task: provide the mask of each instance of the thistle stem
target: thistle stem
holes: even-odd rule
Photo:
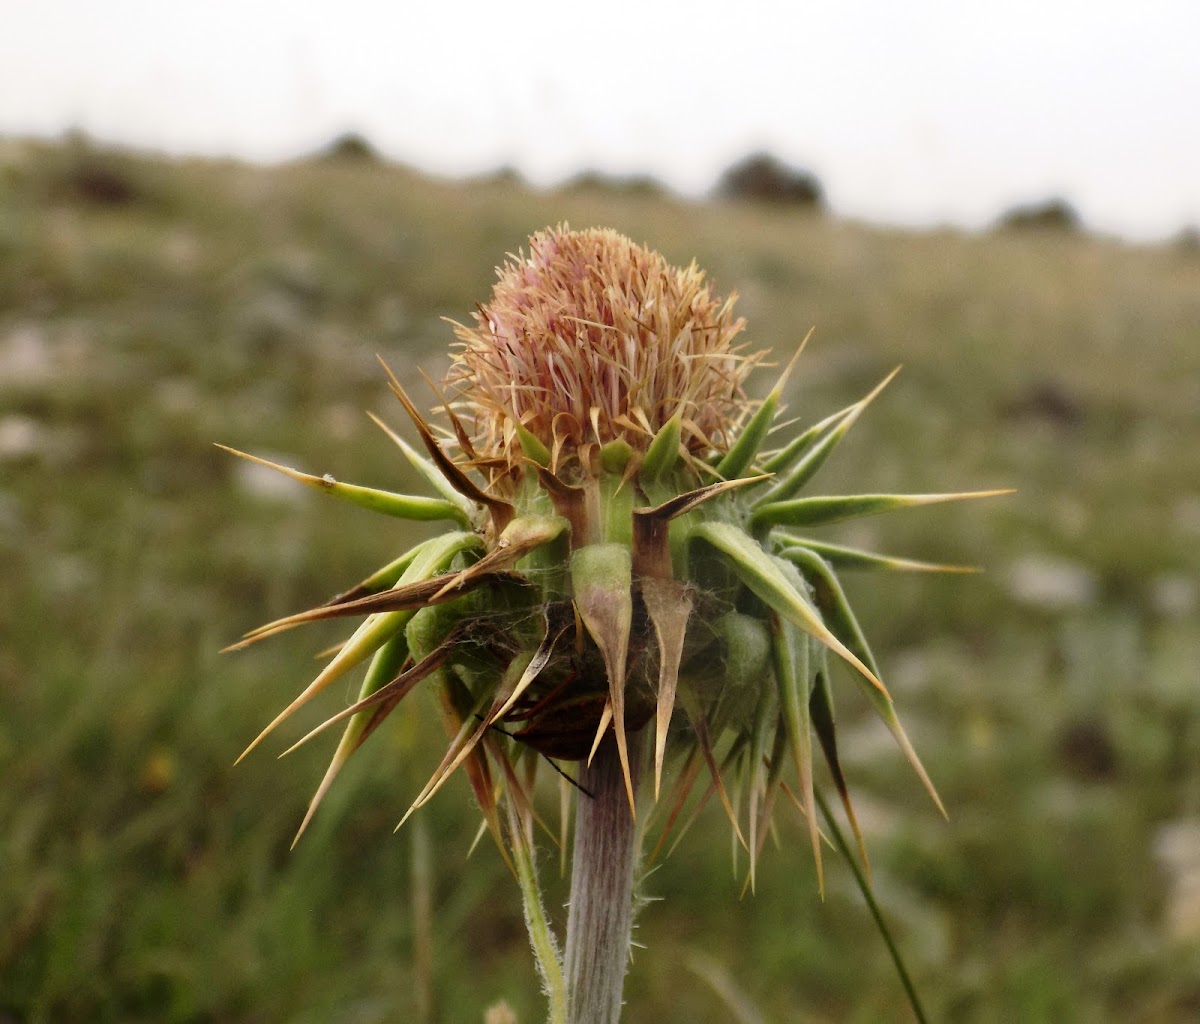
[[[621,1013],[623,985],[630,954],[634,876],[638,861],[638,829],[630,810],[617,746],[610,732],[581,774],[575,833],[565,959],[568,993],[568,1024],[617,1024]],[[629,763],[636,793],[642,743],[640,732],[628,736]]]
[[[528,821],[523,819],[509,799],[507,809],[513,860],[522,894],[527,930],[549,1005],[548,1024],[567,1024],[567,993],[557,943],[545,913],[536,872],[535,856]]]

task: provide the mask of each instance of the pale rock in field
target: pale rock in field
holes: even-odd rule
[[[0,384],[11,386],[44,384],[51,378],[53,367],[49,342],[44,331],[34,323],[19,324],[0,340]]]
[[[1098,586],[1094,574],[1079,564],[1063,559],[1044,556],[1031,556],[1017,560],[1010,568],[1007,581],[1010,593],[1021,603],[1047,610],[1063,610],[1088,606],[1096,601]]]
[[[1159,828],[1154,840],[1155,855],[1166,876],[1168,897],[1164,909],[1164,929],[1169,937],[1176,941],[1192,941],[1200,939],[1200,819],[1190,818],[1169,822]]]
[[[167,264],[173,269],[182,273],[189,273],[194,271],[199,263],[200,243],[195,233],[189,230],[177,229],[167,235],[162,247],[162,255]]]
[[[39,456],[44,450],[46,445],[45,430],[40,422],[30,417],[18,414],[12,414],[0,418],[0,463],[25,461]]]
[[[891,657],[887,672],[887,684],[891,692],[917,692],[927,685],[933,673],[933,660],[928,650],[914,648],[910,648],[898,652]]]
[[[885,723],[876,717],[864,719],[860,722],[848,728],[843,728],[841,738],[838,740],[843,767],[849,766],[864,767],[892,756],[895,749],[895,740]],[[912,736],[914,724],[911,717],[905,720],[906,729]]]
[[[1179,619],[1185,618],[1196,611],[1198,594],[1196,580],[1182,573],[1165,573],[1155,578],[1151,584],[1151,601],[1156,611],[1168,618]]]
[[[84,556],[70,553],[60,553],[53,556],[48,562],[45,568],[45,578],[52,593],[58,596],[64,596],[82,593],[96,586],[98,576],[95,568]]]
[[[873,798],[869,792],[860,789],[852,793],[852,800],[858,822],[864,838],[883,840],[890,836],[894,836],[903,823],[903,815],[893,806],[881,800]]]
[[[1179,498],[1176,502],[1173,509],[1173,517],[1176,527],[1182,532],[1200,536],[1200,494],[1190,494]]]
[[[239,326],[244,337],[256,344],[303,335],[306,319],[302,304],[298,298],[282,289],[273,289],[254,295],[241,310]]]
[[[159,381],[154,388],[154,395],[163,411],[168,414],[183,416],[194,412],[200,407],[202,400],[201,392],[193,380],[183,376],[166,378]]]

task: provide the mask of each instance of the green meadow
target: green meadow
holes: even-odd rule
[[[723,290],[737,290],[749,342],[786,360],[813,327],[787,398],[807,422],[845,406],[904,364],[815,483],[830,493],[1018,488],[1004,499],[914,510],[826,530],[830,539],[915,558],[980,566],[979,575],[851,575],[846,582],[907,728],[951,814],[945,822],[846,674],[835,679],[845,766],[865,830],[877,894],[933,1019],[960,1022],[1173,1022],[1200,1017],[1200,247],[1188,240],[1141,247],[1070,231],[891,231],[784,207],[687,202],[640,187],[531,191],[509,176],[447,183],[367,160],[316,160],[269,168],[221,162],[172,163],[75,142],[0,143],[0,1023],[478,1022],[502,998],[529,1024],[544,1017],[516,885],[487,839],[471,852],[479,821],[461,776],[394,835],[393,828],[440,760],[445,741],[429,694],[418,691],[349,764],[295,851],[288,847],[335,742],[324,738],[279,761],[276,755],[357,689],[340,686],[235,768],[234,758],[315,672],[315,657],[344,632],[315,626],[230,655],[219,650],[262,621],[324,601],[409,546],[417,528],[332,502],[219,451],[217,441],[323,475],[418,494],[422,486],[367,411],[412,436],[375,357],[382,355],[425,406],[437,401],[418,373],[444,374],[451,328],[489,294],[494,266],[545,224],[610,225],[684,263],[695,257]],[[801,1024],[911,1020],[902,989],[847,867],[830,850],[822,901],[801,817],[785,807],[749,895],[723,814],[714,801],[646,880],[627,992],[628,1021]],[[553,844],[544,836],[541,869],[556,914],[566,894]]]

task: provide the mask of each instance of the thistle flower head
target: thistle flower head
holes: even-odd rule
[[[669,420],[679,417],[682,448],[691,454],[726,447],[750,408],[742,385],[761,354],[746,355],[733,343],[745,324],[733,314],[734,297],[718,298],[694,262],[685,268],[671,267],[662,256],[609,229],[574,231],[563,225],[533,235],[527,255],[517,254],[500,269],[490,302],[478,308],[473,326],[455,325],[459,346],[449,379],[471,424],[472,444],[481,459],[510,463],[520,456],[518,424],[555,455],[555,463],[576,456],[586,446],[621,441],[641,453]]]
[[[800,496],[890,376],[867,396],[767,450],[765,446],[781,408],[785,377],[758,403],[745,399],[744,378],[761,359],[733,344],[744,326],[693,265],[681,270],[611,230],[572,231],[562,226],[532,236],[528,256],[511,257],[472,327],[460,326],[447,408],[458,451],[451,456],[393,375],[392,384],[427,451],[424,457],[384,427],[435,494],[416,497],[360,487],[278,466],[279,471],[323,492],[395,517],[449,522],[448,532],[420,544],[321,606],[254,630],[242,645],[320,618],[357,617],[364,620],[311,683],[250,746],[343,675],[369,660],[359,699],[300,740],[341,723],[345,732],[309,809],[310,817],[339,770],[417,685],[437,688],[450,742],[445,757],[409,809],[420,807],[461,767],[467,774],[489,829],[510,865],[529,851],[536,768],[547,761],[565,777],[604,742],[619,750],[631,813],[637,808],[628,736],[645,728],[652,737],[653,791],[662,839],[680,820],[685,805],[717,796],[753,869],[778,804],[795,803],[820,866],[813,775],[814,736],[853,827],[853,810],[838,758],[832,698],[835,670],[862,688],[936,801],[936,795],[902,728],[878,667],[840,585],[839,572],[956,570],[838,546],[810,534],[834,521],[983,494]],[[668,754],[676,765],[660,802]],[[703,771],[712,785],[694,787]]]

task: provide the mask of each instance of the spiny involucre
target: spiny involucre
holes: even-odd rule
[[[250,750],[287,717],[361,662],[370,661],[358,700],[302,738],[344,722],[343,736],[300,829],[301,833],[340,768],[418,683],[436,685],[450,740],[446,755],[407,813],[427,802],[458,767],[465,768],[487,825],[504,857],[528,839],[504,821],[530,821],[537,767],[545,759],[567,776],[612,731],[621,758],[631,815],[637,808],[626,737],[644,728],[653,732],[653,796],[665,819],[659,844],[677,821],[703,768],[749,856],[750,882],[780,792],[802,809],[821,874],[812,767],[815,734],[854,831],[858,832],[837,754],[830,669],[840,661],[865,692],[936,802],[941,805],[895,714],[875,660],[838,581],[840,570],[959,571],[828,544],[799,531],[860,515],[1004,492],[799,497],[888,377],[871,394],[766,451],[792,361],[764,400],[748,401],[743,382],[764,355],[735,343],[744,326],[695,266],[674,269],[659,255],[610,230],[570,231],[565,225],[532,236],[528,255],[511,256],[472,326],[455,325],[458,345],[447,381],[443,443],[391,373],[391,386],[412,420],[427,456],[381,425],[429,485],[433,496],[411,496],[358,487],[274,465],[293,479],[389,515],[451,523],[449,532],[419,544],[325,605],[254,629],[237,647],[313,620],[345,616],[365,619],[311,683],[251,744]],[[659,802],[667,756],[676,762],[670,797]],[[504,799],[516,813],[503,820],[497,810]]]

